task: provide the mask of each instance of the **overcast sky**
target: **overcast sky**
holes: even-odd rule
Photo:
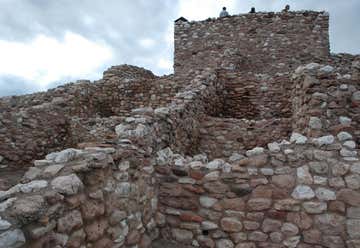
[[[172,73],[173,50],[173,21],[181,16],[191,20],[201,20],[218,15],[222,7],[226,6],[231,14],[248,12],[251,6],[255,6],[257,11],[280,11],[286,4],[290,4],[292,10],[300,10],[304,9],[323,10],[330,12],[330,36],[332,52],[360,53],[360,0],[212,0],[0,0],[0,96],[27,93],[47,89],[54,86],[79,79],[86,79],[95,80],[101,78],[103,71],[112,65],[125,64],[131,64],[151,69],[155,74],[160,75]]]

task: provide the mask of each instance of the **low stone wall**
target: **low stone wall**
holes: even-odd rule
[[[0,191],[0,246],[9,248],[18,247],[81,247],[132,247],[137,244],[141,247],[147,247],[158,235],[154,218],[157,207],[157,200],[155,184],[152,174],[153,168],[149,160],[135,150],[132,146],[123,144],[121,148],[88,148],[84,150],[68,149],[60,152],[47,155],[45,160],[35,160],[35,167],[31,167],[24,176],[22,184],[18,184],[6,191]]]
[[[291,133],[291,118],[271,119],[257,120],[259,121],[243,119],[223,118],[218,118],[207,116],[201,120],[200,135],[199,152],[204,153],[211,159],[218,158],[223,158],[231,156],[234,153],[242,153],[249,149],[258,146],[265,146],[269,143],[275,141],[280,141],[289,137]]]
[[[360,140],[360,133],[359,129],[360,123],[360,86],[358,82],[357,73],[360,69],[355,62],[346,67],[335,67],[328,65],[326,66],[313,63],[298,68],[293,76],[294,87],[292,95],[293,111],[293,129],[308,135],[314,137],[324,134],[332,133],[334,135],[340,131],[350,131],[354,133],[355,139],[358,143]],[[346,72],[352,72],[350,75]]]
[[[2,167],[8,166],[21,168],[30,166],[32,160],[40,158],[50,152],[67,147],[74,147],[80,142],[96,141],[100,142],[104,140],[103,136],[98,137],[94,134],[96,127],[89,125],[91,119],[97,119],[97,122],[109,122],[113,116],[124,117],[129,116],[132,108],[149,107],[155,108],[169,104],[180,88],[172,76],[156,77],[151,72],[137,67],[124,65],[113,67],[104,72],[104,78],[96,82],[84,81],[69,84],[41,93],[19,96],[0,98],[0,145],[0,154],[3,158]]]
[[[352,157],[342,151],[349,148],[349,144],[353,143],[351,134],[341,132],[336,137],[330,136],[310,139],[295,133],[291,137],[292,142],[272,143],[268,145],[269,150],[259,147],[231,157],[226,161],[218,159],[209,162],[201,155],[184,159],[170,152],[165,163],[159,164],[155,167],[159,184],[159,208],[158,221],[162,236],[186,244],[203,247],[234,247],[238,248],[263,247],[299,247],[303,248],[318,247],[357,247],[360,243],[359,228],[360,192],[359,157],[354,149]],[[163,156],[159,156],[159,161],[164,161]]]

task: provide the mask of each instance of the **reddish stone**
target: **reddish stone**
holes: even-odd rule
[[[313,229],[309,229],[311,230],[304,231],[303,234],[304,238],[304,242],[312,244],[320,244],[321,242],[321,232],[319,230]]]
[[[276,175],[272,177],[272,183],[279,187],[280,188],[285,188],[290,189],[294,187],[295,185],[296,180],[295,180],[294,176],[290,175]]]
[[[128,245],[134,245],[138,243],[139,243],[141,237],[140,234],[137,230],[132,230],[134,231],[130,231],[128,235],[127,234],[126,243]]]
[[[180,215],[180,219],[183,221],[188,222],[199,222],[199,223],[203,221],[203,218],[202,217],[192,213],[183,213]]]
[[[255,188],[252,192],[251,197],[254,198],[271,198],[272,196],[272,189],[270,187],[266,186],[259,186]]]
[[[68,205],[69,208],[71,209],[79,207],[82,203],[86,201],[86,196],[83,194],[77,194],[79,195],[69,196],[71,197],[66,197],[65,200]]]
[[[233,198],[231,199],[225,199],[221,200],[220,205],[225,209],[227,209],[239,211],[244,211],[246,206],[245,201],[241,198]]]
[[[251,198],[247,203],[248,209],[251,211],[260,211],[268,209],[271,207],[272,200],[271,199],[263,198]]]
[[[107,238],[103,238],[94,243],[94,247],[109,248],[113,247],[114,243],[109,239]]]
[[[96,201],[90,200],[86,200],[88,201],[83,202],[82,206],[81,204],[82,215],[85,220],[89,220],[99,216],[103,215],[105,211],[104,204]]]
[[[356,207],[360,207],[360,193],[356,191],[349,189],[343,189],[339,191],[338,190],[337,196],[337,200],[343,201],[344,202],[352,206]]]
[[[313,219],[309,215],[304,212],[294,212],[292,213],[288,213],[287,217],[287,221],[290,222],[294,223],[296,225],[301,229],[305,230],[310,228],[311,227],[313,223]]]
[[[95,221],[89,225],[88,224],[85,228],[85,232],[87,235],[87,240],[90,241],[95,241],[103,237],[105,231],[108,226],[107,221],[105,220],[101,220],[99,221]]]
[[[190,170],[189,175],[190,177],[196,180],[201,180],[204,176],[206,174],[198,170]]]
[[[203,194],[205,191],[204,189],[199,186],[197,186],[186,184],[187,185],[183,185],[183,188],[191,192],[199,194]]]
[[[341,213],[345,213],[346,209],[346,207],[344,203],[340,201],[333,201],[329,203],[329,207],[328,207],[330,211],[338,212]]]
[[[286,220],[287,212],[283,211],[281,211],[271,210],[266,213],[266,214],[269,218],[276,219],[284,221]]]

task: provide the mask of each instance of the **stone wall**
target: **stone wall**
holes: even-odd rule
[[[359,229],[360,191],[359,158],[355,150],[352,158],[342,153],[342,149],[349,149],[349,144],[354,142],[350,133],[340,132],[337,137],[331,136],[320,137],[316,139],[309,139],[296,133],[291,136],[290,142],[274,143],[267,144],[269,149],[257,147],[242,154],[233,155],[226,161],[219,159],[207,162],[205,156],[190,157],[180,162],[179,155],[170,156],[166,163],[155,167],[159,184],[159,208],[158,221],[162,236],[186,244],[203,247],[234,247],[238,248],[263,247],[297,247],[302,248],[319,247],[358,247],[360,242]]]
[[[16,185],[6,191],[0,191],[0,246],[9,248],[16,247],[83,247],[133,247],[136,243],[143,247],[147,247],[151,240],[156,238],[158,234],[154,218],[157,207],[157,200],[154,180],[151,175],[153,170],[148,159],[130,146],[124,145],[120,148],[88,148],[84,150],[68,149],[60,152],[48,154],[44,160],[38,160],[34,162],[35,166],[30,168],[24,176],[21,184]]]
[[[359,130],[360,124],[360,88],[358,74],[360,69],[353,66],[347,68],[344,66],[340,67],[324,66],[314,63],[298,68],[293,76],[294,87],[292,95],[293,111],[293,129],[305,133],[310,136],[315,137],[324,134],[332,134],[334,135],[340,131],[350,131],[354,134],[356,142],[360,142],[360,134]],[[345,73],[350,69],[353,73],[351,74]]]
[[[128,116],[133,108],[148,107],[156,108],[170,103],[173,97],[179,89],[178,84],[174,81],[172,76],[156,77],[151,72],[137,67],[124,65],[111,68],[104,72],[104,78],[93,83],[89,81],[82,81],[61,86],[43,93],[38,93],[29,95],[0,98],[0,148],[0,154],[3,158],[3,166],[8,165],[20,168],[27,167],[32,160],[40,158],[51,151],[67,147],[73,147],[82,142],[101,142],[107,139],[111,141],[115,137],[114,126],[119,123],[118,118]],[[97,123],[108,123],[112,130],[101,134],[96,130],[98,127]]]
[[[223,18],[209,19],[198,22],[190,22],[179,20],[175,22],[175,54],[174,63],[175,75],[181,76],[185,78],[188,73],[206,67],[246,71],[251,71],[255,73],[269,73],[273,75],[277,73],[292,71],[300,65],[312,62],[326,61],[329,55],[328,12],[319,12],[306,11],[302,12],[242,14]]]
[[[290,136],[291,132],[291,118],[271,119],[266,120],[266,119],[255,121],[256,120],[225,118],[219,118],[207,116],[201,120],[200,135],[199,152],[206,154],[210,159],[229,157],[234,153],[243,152],[257,146],[265,146],[269,143],[275,141],[280,141]]]

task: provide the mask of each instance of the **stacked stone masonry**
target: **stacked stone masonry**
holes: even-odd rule
[[[106,71],[102,80],[93,83],[81,82],[64,86],[42,93],[0,99],[1,114],[0,125],[0,179],[6,181],[5,175],[21,167],[27,170],[17,183],[4,184],[0,193],[0,247],[82,247],[156,247],[157,240],[162,239],[175,241],[184,247],[228,248],[285,247],[315,248],[360,247],[360,164],[358,147],[360,139],[360,57],[346,54],[329,55],[328,16],[326,12],[302,12],[249,14],[197,22],[175,21],[175,75],[160,78],[145,70],[131,66],[113,67]]]

